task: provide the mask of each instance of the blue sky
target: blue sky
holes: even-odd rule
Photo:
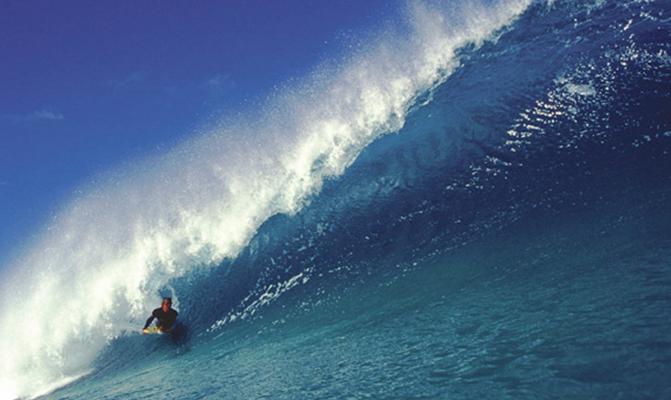
[[[80,186],[92,179],[97,173],[146,154],[164,151],[215,115],[251,107],[277,84],[302,76],[321,61],[334,56],[350,41],[384,21],[397,11],[398,5],[383,0],[265,1],[240,1],[211,2],[163,1],[120,2],[116,1],[4,1],[0,3],[0,175],[0,263],[16,247],[26,242]]]

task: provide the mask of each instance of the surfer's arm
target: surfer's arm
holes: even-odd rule
[[[154,320],[155,316],[152,314],[147,320],[145,326],[144,325],[143,330],[148,328],[152,321]]]

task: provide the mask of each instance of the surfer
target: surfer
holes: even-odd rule
[[[170,332],[175,324],[178,313],[177,311],[171,308],[172,300],[170,297],[164,297],[160,308],[153,310],[152,314],[147,320],[143,330],[143,334],[152,333],[148,328],[149,326],[155,318],[157,319],[156,330],[159,332]]]

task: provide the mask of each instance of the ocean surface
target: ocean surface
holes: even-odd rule
[[[355,49],[274,92],[260,109],[225,121],[165,154],[109,174],[69,203],[2,276],[0,322],[0,398],[101,399],[671,399],[671,47],[671,3],[667,1],[559,1],[412,2],[402,24],[372,35]],[[180,335],[139,335],[139,328],[163,295],[172,295],[182,326]],[[51,327],[33,324],[46,316],[56,316]]]

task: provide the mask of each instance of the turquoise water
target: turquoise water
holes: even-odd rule
[[[669,375],[671,311],[671,221],[667,190],[621,197],[604,211],[582,206],[565,215],[539,213],[451,252],[414,266],[384,266],[385,274],[359,276],[356,282],[338,290],[325,290],[318,278],[300,288],[300,293],[266,307],[251,322],[241,322],[193,341],[190,345],[176,345],[165,337],[140,337],[126,338],[154,348],[148,358],[120,371],[106,369],[54,394],[52,398],[226,398],[237,399],[260,398],[278,399],[309,398],[529,398],[664,398],[671,395],[671,388],[664,383]]]
[[[141,174],[128,184],[101,189],[101,198],[121,199],[119,209],[89,197],[63,218],[66,235],[58,235],[42,259],[53,273],[28,300],[62,295],[68,317],[40,340],[48,345],[10,354],[12,379],[0,381],[25,398],[33,394],[32,379],[41,383],[86,372],[85,376],[45,396],[50,399],[304,399],[593,399],[656,399],[671,398],[671,214],[671,53],[669,6],[664,2],[538,2],[527,4],[511,1],[498,8],[471,8],[454,30],[436,28],[456,17],[446,3],[427,13],[414,15],[418,33],[402,30],[381,48],[362,49],[362,63],[342,66],[333,87],[311,82],[281,97],[266,122],[249,121],[249,129],[268,128],[245,143],[229,143],[226,135],[208,137],[161,163],[160,184]],[[137,334],[156,299],[171,294],[188,333],[178,338]],[[90,297],[111,299],[87,329]],[[146,193],[167,202],[166,212],[132,202]],[[385,112],[390,114],[368,131],[351,128],[358,122],[373,121]],[[461,34],[476,36],[454,49],[446,45]],[[112,228],[97,232],[98,220],[89,216],[103,215]],[[422,75],[427,64],[436,69],[434,82]],[[404,81],[415,83],[411,99],[401,89]],[[408,78],[385,81],[397,68]],[[387,108],[408,101],[402,112]],[[305,155],[312,149],[326,149],[312,158]],[[211,171],[234,171],[224,179]],[[494,28],[479,31],[487,20]],[[295,126],[320,130],[292,131]],[[52,259],[72,262],[54,266]]]

